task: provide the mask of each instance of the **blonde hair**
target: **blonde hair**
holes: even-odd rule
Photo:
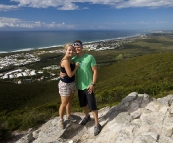
[[[64,45],[64,49],[67,50],[68,47],[72,46],[73,48],[72,44],[68,43]]]

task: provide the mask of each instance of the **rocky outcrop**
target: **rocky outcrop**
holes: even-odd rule
[[[173,93],[163,98],[158,99],[150,98],[150,96],[146,94],[139,94],[134,92],[126,96],[118,106],[111,107],[106,107],[100,110],[99,111],[99,121],[102,126],[102,130],[100,134],[96,136],[93,135],[94,127],[94,122],[93,118],[84,126],[78,124],[78,123],[84,115],[81,113],[75,113],[73,116],[76,121],[66,121],[66,127],[63,131],[58,127],[59,117],[50,120],[35,131],[29,130],[28,134],[19,139],[16,143],[59,143],[63,142],[68,143],[126,143],[173,143]]]

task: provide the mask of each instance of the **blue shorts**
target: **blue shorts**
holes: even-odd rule
[[[88,93],[88,89],[84,89],[86,90],[78,90],[78,95],[80,106],[81,107],[86,107],[84,106],[88,105],[90,111],[98,110],[97,109],[97,108],[95,96],[93,92],[90,94]]]

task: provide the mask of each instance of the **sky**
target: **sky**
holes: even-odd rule
[[[173,0],[0,0],[0,31],[3,30],[173,30]]]

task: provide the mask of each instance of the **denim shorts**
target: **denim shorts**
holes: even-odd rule
[[[75,82],[67,83],[64,82],[60,80],[58,84],[59,92],[60,96],[70,96],[71,93],[75,93],[76,89],[76,85]]]

